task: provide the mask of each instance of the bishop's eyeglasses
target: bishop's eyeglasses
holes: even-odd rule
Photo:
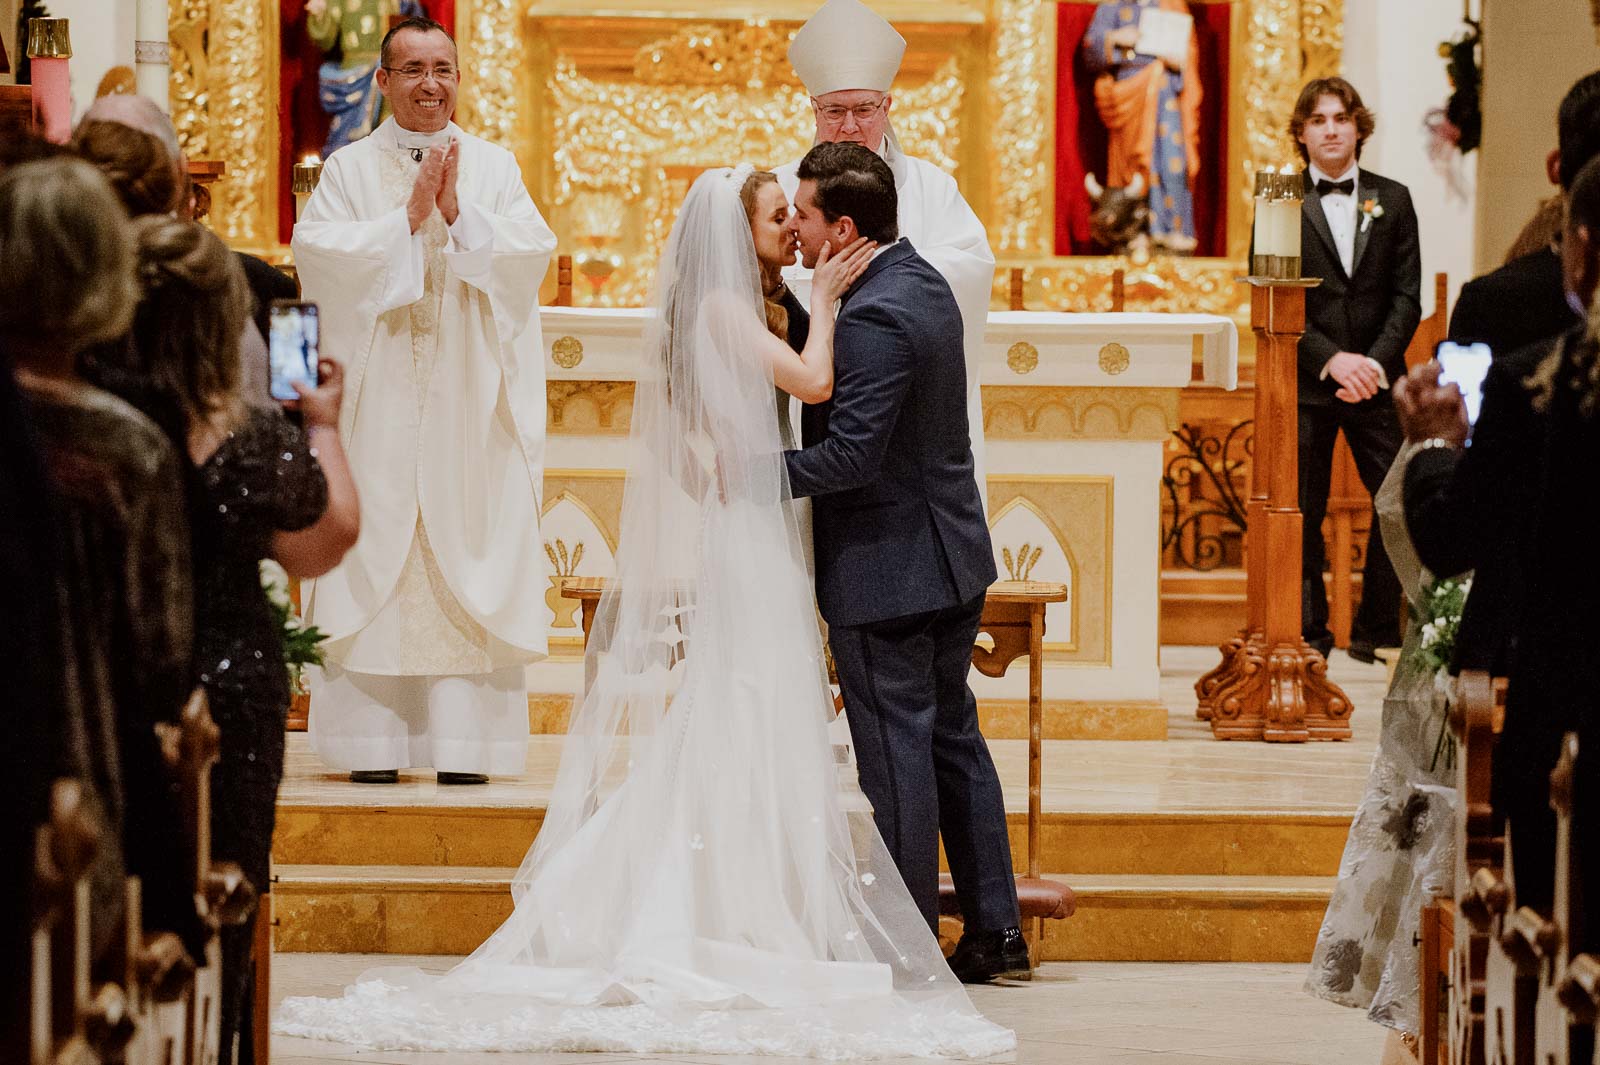
[[[871,120],[884,106],[887,97],[880,98],[877,102],[861,104],[851,107],[836,105],[822,105],[813,97],[811,101],[818,115],[830,124],[842,124],[847,116],[853,115],[858,124],[863,124]]]

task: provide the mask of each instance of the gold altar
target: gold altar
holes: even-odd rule
[[[746,159],[775,165],[799,155],[809,140],[810,116],[784,54],[791,34],[817,5],[809,0],[616,0],[597,15],[592,5],[563,0],[458,0],[455,18],[464,71],[457,119],[464,128],[513,148],[537,202],[579,261],[578,305],[637,306],[646,298],[650,272],[681,194],[701,167]],[[877,6],[909,39],[893,116],[907,149],[950,169],[986,226],[1001,266],[1024,268],[1026,303],[1035,308],[1108,310],[1112,274],[1126,259],[1054,255],[1056,4],[1047,0],[884,0]],[[278,158],[279,10],[278,0],[171,0],[172,113],[189,157],[227,159],[230,175],[215,188],[213,224],[234,245],[282,258],[276,237],[279,170],[294,161]],[[1219,313],[1242,319],[1247,302],[1235,281],[1248,249],[1249,174],[1291,158],[1285,123],[1299,85],[1309,77],[1338,71],[1342,42],[1343,0],[1196,0],[1232,4],[1227,148],[1228,254],[1222,258],[1156,259],[1148,271],[1132,271],[1128,294],[1141,310]]]

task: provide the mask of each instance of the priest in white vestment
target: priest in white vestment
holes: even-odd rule
[[[970,436],[980,497],[987,508],[982,406],[978,372],[995,268],[984,226],[962,196],[955,180],[936,165],[903,152],[888,117],[893,101],[889,93],[907,44],[888,22],[858,0],[828,0],[797,33],[787,55],[811,97],[816,123],[816,142],[853,141],[884,157],[894,175],[898,197],[899,231],[950,285],[963,317]],[[785,279],[804,305],[809,297],[810,272],[798,263],[784,270]],[[780,183],[792,203],[798,187],[798,160],[775,170]]]
[[[321,760],[363,782],[389,783],[403,767],[434,767],[441,783],[471,783],[524,770],[528,736],[525,667],[547,654],[544,558],[539,532],[546,403],[537,291],[557,241],[527,193],[512,153],[463,132],[450,121],[460,74],[454,42],[437,22],[407,19],[388,34],[377,79],[394,115],[369,136],[332,154],[295,230],[292,248],[306,298],[319,302],[324,345],[349,365],[341,431],[362,496],[362,537],[338,569],[314,582],[307,594],[307,620],[328,633],[326,668],[312,679],[311,742]]]

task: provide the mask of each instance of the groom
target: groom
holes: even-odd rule
[[[996,576],[989,535],[972,468],[961,313],[948,282],[899,235],[893,171],[878,155],[856,143],[820,143],[801,160],[791,226],[807,268],[813,267],[824,242],[841,249],[862,235],[880,243],[872,263],[841,299],[835,331],[835,383],[831,400],[803,409],[803,449],[784,454],[793,497],[812,497],[818,603],[826,622],[856,751],[861,786],[873,806],[879,831],[926,920],[936,928],[938,913],[938,844],[942,834],[966,929],[949,965],[965,983],[1027,973],[1030,959],[1021,932],[1001,790],[966,680],[987,588]]]

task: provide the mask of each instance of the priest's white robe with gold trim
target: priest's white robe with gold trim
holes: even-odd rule
[[[336,768],[379,769],[424,765],[457,772],[513,773],[522,771],[528,730],[521,668],[547,654],[544,554],[539,533],[546,403],[537,293],[557,241],[525,190],[512,153],[450,126],[438,134],[412,134],[388,120],[370,135],[332,155],[295,231],[293,248],[305,298],[319,302],[323,352],[346,362],[347,375],[340,429],[361,497],[361,539],[335,571],[309,584],[306,618],[329,634],[327,676],[313,678],[311,741],[321,757]],[[459,139],[458,220],[447,228],[438,211],[413,235],[404,210],[418,167],[411,150],[443,143]]]

